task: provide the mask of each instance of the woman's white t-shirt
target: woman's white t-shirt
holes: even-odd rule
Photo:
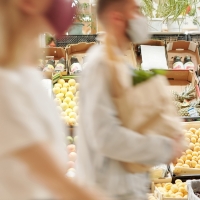
[[[48,199],[52,197],[49,191],[32,176],[25,164],[24,164],[19,160],[12,156],[12,153],[40,142],[47,142],[52,143],[59,162],[66,162],[67,154],[64,142],[65,129],[59,117],[58,112],[54,103],[49,97],[42,84],[42,77],[39,72],[32,68],[27,67],[14,70],[0,69],[0,200],[12,200],[17,199],[21,200],[36,199],[36,200],[43,199]]]

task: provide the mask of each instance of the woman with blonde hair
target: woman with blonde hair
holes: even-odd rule
[[[35,69],[33,56],[38,52],[37,39],[39,34],[46,31],[55,33],[58,35],[62,34],[71,24],[74,11],[71,7],[72,0],[0,0],[0,119],[0,199],[3,200],[53,199],[57,198],[62,199],[76,200],[83,199],[88,200],[97,199],[93,194],[78,186],[65,177],[66,169],[66,160],[67,156],[64,145],[64,139],[65,129],[59,119],[57,111],[53,102],[51,102],[41,84],[42,77]]]

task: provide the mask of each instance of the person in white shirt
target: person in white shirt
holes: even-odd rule
[[[149,166],[154,166],[163,163],[170,163],[172,160],[181,155],[182,150],[179,144],[179,139],[174,140],[158,135],[143,135],[123,127],[112,99],[111,83],[110,81],[107,50],[106,46],[106,42],[110,43],[115,56],[120,58],[124,55],[128,45],[132,42],[140,42],[145,39],[147,39],[148,33],[146,26],[144,17],[141,15],[139,6],[135,0],[97,0],[97,11],[98,17],[106,33],[105,39],[102,45],[95,45],[87,53],[87,63],[82,73],[80,80],[80,111],[79,126],[77,130],[78,140],[78,149],[77,176],[80,182],[87,182],[90,187],[97,186],[106,192],[109,196],[119,200],[134,200],[132,199],[142,200],[147,199],[146,194],[150,185],[150,180],[147,172],[133,174],[126,171],[122,166],[120,161],[141,164]],[[121,83],[125,87],[132,84],[131,77],[130,63],[120,62],[116,66],[118,76]],[[149,91],[140,91],[144,93]]]
[[[52,199],[75,200],[90,200],[101,199],[98,195],[94,194],[77,185],[65,177],[66,171],[67,152],[64,143],[66,130],[61,122],[55,105],[48,95],[42,85],[42,77],[34,66],[33,58],[39,50],[36,43],[39,33],[48,31],[59,34],[68,28],[71,23],[74,12],[71,6],[71,0],[0,0],[0,200],[43,200]]]

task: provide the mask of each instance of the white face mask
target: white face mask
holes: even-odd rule
[[[135,19],[129,20],[129,26],[127,30],[127,33],[129,37],[133,43],[142,43],[148,41],[149,37],[148,29],[148,25],[147,21],[145,17],[141,17],[141,16]]]

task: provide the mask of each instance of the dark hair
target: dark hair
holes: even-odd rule
[[[99,19],[101,19],[102,13],[110,6],[114,4],[122,4],[126,3],[124,1],[126,0],[98,0],[97,3],[97,14]]]

